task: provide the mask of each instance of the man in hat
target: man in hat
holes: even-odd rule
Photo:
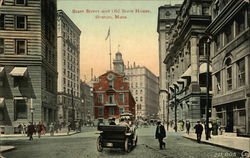
[[[111,125],[116,125],[115,120],[115,118],[112,118],[110,123],[108,124]]]
[[[203,130],[203,126],[201,125],[200,121],[197,121],[197,123],[194,128],[195,130],[195,132],[197,136],[197,142],[200,143],[201,141],[202,134]]]
[[[165,128],[161,123],[161,121],[158,121],[157,124],[156,133],[155,134],[155,138],[158,139],[160,148],[162,150],[164,146],[165,149],[165,144],[167,144],[163,141],[163,137],[164,139],[166,137],[166,133]]]

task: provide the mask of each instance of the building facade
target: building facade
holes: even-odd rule
[[[130,91],[128,79],[122,75],[116,73],[112,71],[109,71],[104,74],[98,77],[93,85],[94,105],[95,119],[102,119],[107,120],[111,118],[120,118],[120,114],[124,112],[131,112],[134,116],[135,114],[135,102]]]
[[[134,66],[127,66],[125,69],[125,76],[128,78],[129,82],[130,90],[136,102],[136,112],[137,118],[144,119],[155,119],[158,117],[159,103],[159,87],[158,78],[150,71],[145,67],[137,66],[134,63]]]
[[[58,108],[58,117],[60,122],[66,122],[74,120],[78,120],[82,119],[81,115],[83,108],[81,107],[80,90],[80,39],[81,31],[67,15],[61,10],[57,10],[57,27],[58,57],[57,61],[58,69]]]
[[[4,0],[0,8],[0,75],[0,123],[2,127],[2,133],[13,133],[15,128],[20,123],[29,124],[27,123],[33,121],[35,122],[42,121],[46,124],[57,120],[57,106],[56,102],[57,90],[57,51],[56,31],[57,24],[56,17],[57,5],[56,0],[49,0],[45,1],[35,0]]]
[[[190,120],[191,126],[199,120],[205,120],[206,98],[206,90],[207,92],[206,83],[206,70],[207,70],[205,46],[206,41],[204,37],[206,28],[211,22],[211,17],[209,11],[211,0],[184,0],[177,17],[167,33],[169,38],[166,48],[166,56],[163,62],[166,64],[167,86],[169,94],[169,106],[168,110],[169,116],[168,121]],[[209,96],[209,102],[208,106],[211,107],[211,98],[212,96],[211,87],[208,88],[210,89]],[[208,80],[211,86],[211,76]]]
[[[88,123],[93,121],[94,119],[94,102],[93,98],[92,87],[87,84],[88,83],[83,82],[82,81],[80,86],[81,86],[80,90],[81,94],[81,100],[83,101],[81,101],[83,109],[82,115],[83,121],[84,123]]]
[[[174,22],[177,16],[177,12],[180,8],[180,5],[170,6],[172,5],[167,5],[159,7],[158,12],[158,16],[157,31],[159,35],[158,34],[159,52],[159,115],[160,119],[164,122],[167,121],[168,115],[168,97],[167,80],[166,65],[164,62],[164,60],[166,56],[166,47],[170,39],[169,38],[169,34],[168,34],[170,27]]]
[[[250,3],[243,0],[223,0],[221,1],[214,1],[211,7],[212,17],[212,21],[207,30],[212,36],[213,38],[211,46],[211,50],[213,74],[212,75],[214,95],[213,94],[212,109],[213,119],[218,119],[220,122],[222,127],[224,127],[226,132],[236,132],[241,135],[250,135],[250,84],[250,33]]]

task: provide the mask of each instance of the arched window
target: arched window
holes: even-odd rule
[[[226,68],[226,79],[227,83],[226,81],[227,85],[227,90],[231,90],[232,88],[232,63],[231,58],[227,58],[225,62]]]

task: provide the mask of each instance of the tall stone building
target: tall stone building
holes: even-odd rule
[[[146,119],[155,118],[153,119],[157,118],[159,106],[159,85],[157,76],[156,76],[150,71],[145,67],[137,66],[134,63],[134,66],[127,66],[125,70],[125,76],[128,78],[129,82],[130,90],[136,102],[136,114],[137,118]]]
[[[243,0],[232,0],[228,1],[223,0],[219,1],[213,1],[211,8],[212,14],[212,21],[207,30],[213,37],[213,41],[211,45],[211,55],[213,72],[212,76],[213,84],[213,92],[214,90],[212,105],[212,113],[213,119],[217,119],[221,122],[221,127],[225,128],[226,132],[236,132],[240,135],[246,135],[250,136],[250,64],[250,8],[249,1],[247,2]]]
[[[209,13],[209,9],[212,1],[208,0],[202,0],[198,1],[194,0],[185,0],[182,5],[178,14],[174,22],[171,26],[168,33],[169,40],[166,46],[166,55],[164,62],[166,65],[167,83],[167,87],[169,94],[169,121],[190,120],[191,124],[194,124],[197,120],[201,120],[205,119],[206,97],[206,66],[206,56],[205,49],[204,45],[206,41],[204,37],[206,28],[211,22],[211,17]],[[212,94],[210,90],[209,96],[211,101]],[[208,81],[211,82],[211,77]],[[210,67],[210,71],[212,70]],[[209,102],[209,106],[211,106]]]
[[[170,6],[172,5],[167,5],[159,7],[158,12],[158,16],[157,31],[159,35],[158,37],[159,49],[159,73],[160,71],[159,78],[159,115],[160,119],[164,122],[167,120],[168,116],[168,95],[166,69],[166,64],[165,66],[164,61],[166,54],[166,47],[170,39],[169,35],[169,31],[171,26],[174,22],[177,16],[178,10],[180,9],[180,5]]]
[[[83,121],[86,123],[88,123],[94,120],[94,102],[93,98],[92,87],[87,84],[88,83],[82,82],[81,83],[81,89],[80,87],[81,92],[81,96],[82,102],[81,100],[83,110],[82,115]]]
[[[57,29],[58,55],[57,63],[58,67],[58,86],[57,84],[58,90],[58,116],[60,122],[65,122],[82,119],[81,116],[82,111],[80,95],[80,39],[81,31],[67,15],[61,10],[57,10],[57,21],[58,25]]]
[[[42,121],[46,123],[49,123],[57,120],[57,106],[56,102],[57,90],[57,51],[56,31],[57,24],[56,17],[57,5],[56,0],[48,0],[44,1],[40,0],[5,0],[0,8],[0,75],[0,121],[2,133],[13,133],[15,128],[20,123],[28,124],[28,122],[33,120],[35,122]]]

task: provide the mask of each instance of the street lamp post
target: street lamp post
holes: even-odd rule
[[[206,43],[206,49],[207,61],[207,65],[206,80],[207,84],[205,85],[207,86],[206,89],[207,89],[206,96],[206,140],[210,139],[209,138],[209,86],[210,88],[209,81],[209,74],[210,58],[210,44],[211,42],[209,38],[208,39]]]
[[[175,132],[177,132],[177,127],[178,129],[177,124],[177,104],[176,100],[177,102],[176,95],[176,88],[174,85],[174,100],[175,114],[175,125],[174,129],[175,127]]]
[[[31,105],[30,109],[31,115],[31,121],[33,125],[33,119],[34,113],[33,102],[33,98],[31,98]]]

